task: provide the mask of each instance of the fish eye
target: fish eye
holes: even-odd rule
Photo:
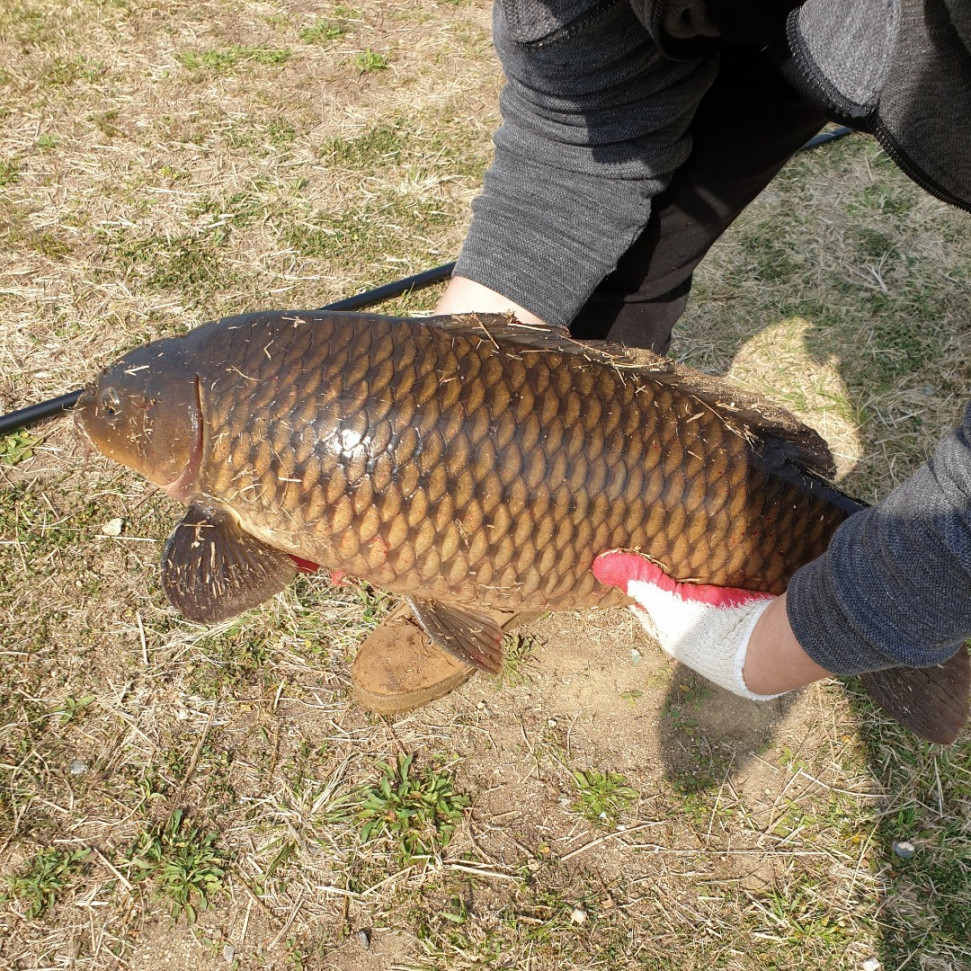
[[[113,416],[121,411],[121,399],[116,390],[112,388],[108,388],[103,391],[100,396],[100,404],[103,411],[109,416]]]

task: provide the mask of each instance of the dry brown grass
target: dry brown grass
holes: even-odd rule
[[[179,510],[164,496],[80,445],[68,420],[15,439],[17,463],[0,465],[0,616],[4,670],[0,704],[0,965],[15,968],[743,968],[862,968],[866,960],[927,971],[970,967],[971,880],[967,860],[971,795],[968,736],[947,752],[918,743],[882,720],[850,689],[831,682],[763,707],[729,697],[662,659],[625,613],[547,618],[529,627],[534,643],[500,685],[480,676],[449,698],[394,722],[368,716],[348,700],[347,666],[355,645],[388,605],[374,592],[304,580],[245,618],[206,631],[168,609],[157,583],[158,552]],[[0,237],[0,406],[5,411],[73,389],[127,347],[231,311],[315,306],[454,258],[490,146],[500,74],[489,49],[487,3],[394,1],[366,7],[237,2],[199,4],[18,0],[0,12]],[[865,139],[851,138],[794,161],[709,258],[675,346],[677,356],[770,394],[820,428],[835,445],[845,486],[867,498],[883,494],[925,455],[957,413],[971,383],[968,219],[919,194]],[[360,839],[362,806],[384,763],[409,753],[424,780],[446,779],[470,799],[450,845],[408,862],[394,838]],[[219,867],[226,872],[196,924],[168,917],[174,890]],[[152,844],[168,866],[191,857],[196,868],[136,878]],[[157,826],[186,811],[180,838],[163,839]],[[433,298],[425,293],[384,309],[423,310]],[[637,797],[611,803],[617,774]],[[893,854],[895,839],[916,844],[912,861]],[[609,781],[584,793],[575,773]],[[601,799],[608,821],[586,818]],[[120,517],[120,537],[102,531]]]

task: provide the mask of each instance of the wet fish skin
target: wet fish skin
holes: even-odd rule
[[[231,317],[135,350],[106,372],[79,405],[82,423],[94,443],[191,505],[185,524],[172,535],[163,570],[170,599],[189,616],[208,621],[255,604],[283,587],[293,570],[288,553],[412,598],[444,647],[493,668],[496,630],[475,613],[474,605],[514,609],[598,607],[628,602],[620,591],[600,585],[589,569],[597,553],[616,547],[640,548],[677,579],[780,593],[797,567],[821,554],[839,523],[863,505],[829,485],[826,445],[810,430],[721,383],[642,352],[578,344],[563,333],[525,327],[498,315],[407,320],[369,315],[312,312]]]

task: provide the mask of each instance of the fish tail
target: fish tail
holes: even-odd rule
[[[942,664],[926,668],[895,667],[861,675],[861,681],[868,694],[876,704],[901,724],[923,739],[942,744],[951,744],[968,720],[971,685],[971,664],[966,646],[961,648],[952,658]]]

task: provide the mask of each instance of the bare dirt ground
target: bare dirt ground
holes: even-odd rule
[[[546,616],[523,627],[501,680],[479,676],[434,705],[392,721],[367,714],[350,701],[347,669],[357,644],[392,605],[378,590],[302,578],[268,604],[210,630],[184,621],[166,603],[157,577],[160,551],[181,509],[142,481],[85,448],[68,419],[0,438],[0,969],[274,969],[837,969],[971,969],[970,750],[967,732],[948,750],[921,743],[883,718],[852,683],[827,682],[763,706],[730,697],[665,658],[624,611]],[[0,407],[4,412],[74,389],[129,347],[228,313],[319,305],[455,258],[490,151],[500,77],[490,43],[486,0],[347,4],[17,0],[0,11]],[[843,488],[871,501],[908,475],[959,415],[971,383],[971,246],[967,218],[920,194],[867,138],[853,137],[796,158],[705,260],[672,354],[766,394],[818,428],[832,444]],[[425,292],[382,307],[395,314],[427,310],[435,296]]]

